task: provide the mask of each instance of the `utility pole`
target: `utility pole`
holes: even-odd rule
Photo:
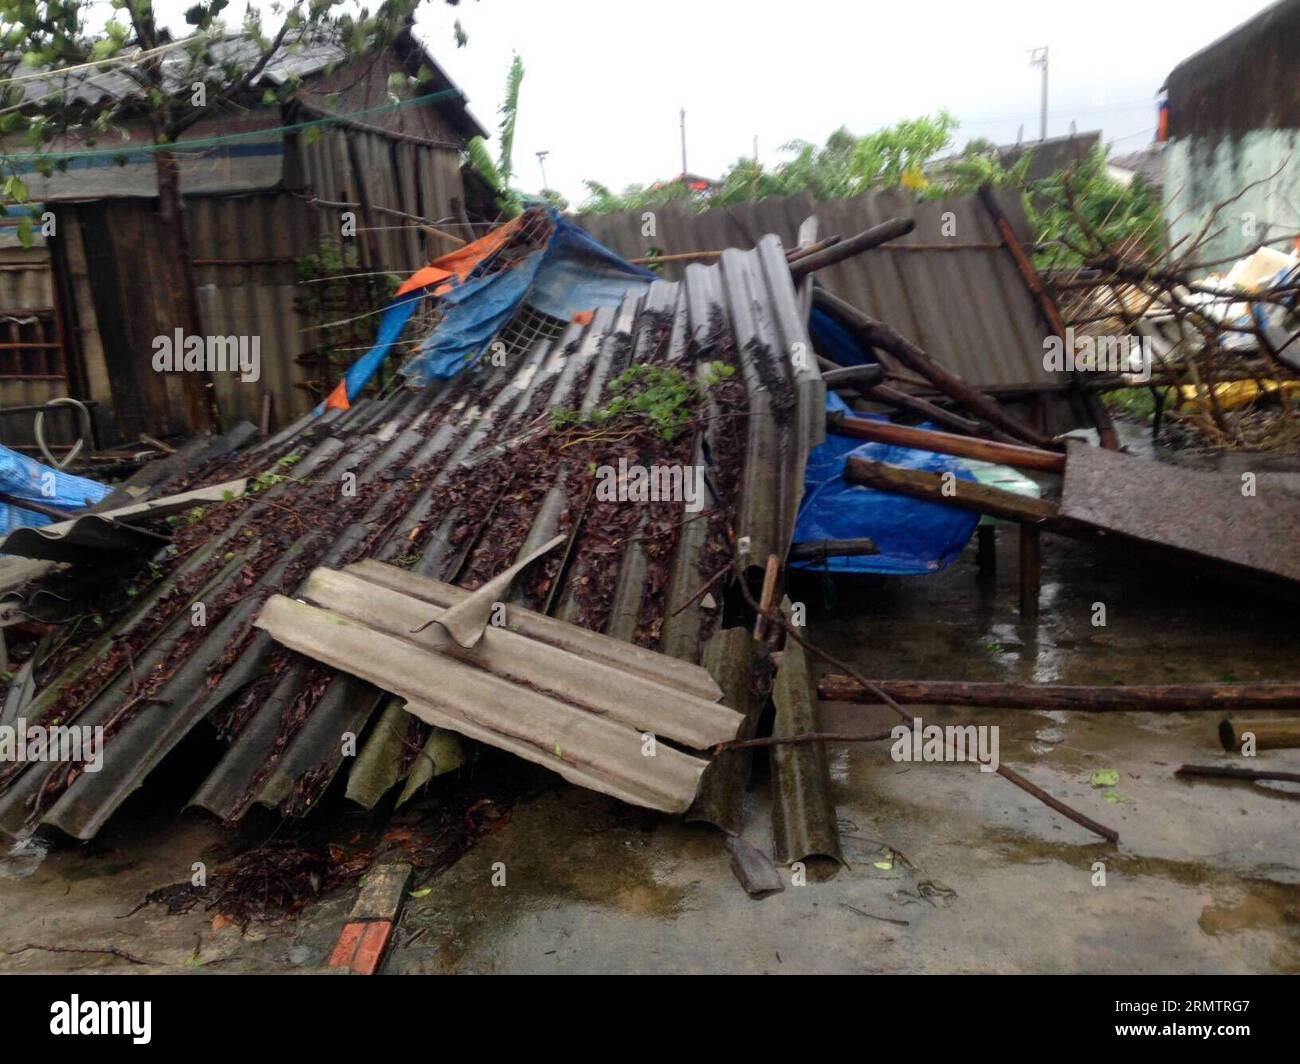
[[[1030,52],[1030,67],[1037,66],[1041,68],[1040,138],[1044,142],[1047,138],[1048,90],[1048,46],[1035,47]]]
[[[688,171],[687,162],[686,139],[686,111],[684,107],[680,110],[681,159],[681,173],[685,175]]]
[[[547,150],[540,150],[535,153],[538,159],[542,180],[542,191],[545,192],[549,187],[547,183],[544,166],[544,160],[550,152]]]

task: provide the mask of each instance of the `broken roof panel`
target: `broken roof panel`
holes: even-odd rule
[[[792,357],[809,345],[779,239],[769,236],[753,251],[729,253],[719,265],[693,267],[684,282],[657,281],[576,323],[541,320],[527,303],[497,336],[507,353],[504,367],[485,360],[449,380],[305,419],[257,447],[213,460],[163,487],[175,491],[243,476],[257,478],[257,492],[210,508],[201,521],[181,524],[138,595],[109,613],[102,634],[80,636],[46,664],[29,717],[106,726],[104,769],[94,774],[36,764],[0,768],[0,829],[18,835],[45,821],[81,838],[92,836],[184,736],[203,723],[228,750],[206,780],[197,779],[193,803],[234,819],[259,802],[293,816],[311,809],[340,771],[367,764],[366,793],[373,795],[404,779],[430,735],[428,725],[409,718],[401,759],[366,755],[372,745],[388,742],[389,697],[372,685],[300,656],[251,626],[271,595],[299,596],[318,565],[364,574],[370,558],[449,584],[475,587],[542,543],[562,534],[564,545],[531,568],[510,596],[513,603],[620,640],[696,663],[718,624],[718,610],[695,593],[735,557],[754,565],[786,550],[807,453],[824,435],[823,386],[814,364]],[[631,366],[658,366],[707,380],[715,362],[731,369],[708,389],[709,416],[678,439],[553,431],[555,411],[597,411],[610,401],[609,382]],[[704,464],[709,496],[698,514],[676,500],[634,506],[595,497],[595,468],[622,458],[634,463]],[[362,737],[355,765],[346,765],[338,738],[344,730]],[[449,708],[420,699],[427,721],[450,725]],[[192,606],[203,603],[207,624],[191,624]],[[355,491],[343,492],[344,473],[355,474]]]

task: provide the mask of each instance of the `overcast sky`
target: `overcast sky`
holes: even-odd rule
[[[768,164],[782,159],[781,145],[793,139],[820,141],[842,124],[858,134],[946,107],[961,121],[956,146],[975,136],[1013,143],[1022,125],[1025,139],[1038,137],[1040,72],[1029,67],[1029,49],[1049,46],[1049,136],[1099,128],[1118,154],[1138,150],[1153,139],[1156,94],[1166,75],[1177,63],[1269,5],[1265,0],[1093,0],[1089,3],[933,0],[886,4],[845,0],[644,0],[463,0],[456,6],[425,0],[417,17],[417,34],[469,98],[473,113],[493,134],[511,52],[517,50],[525,63],[515,154],[518,186],[533,193],[542,186],[536,151],[547,150],[546,177],[576,205],[585,195],[584,178],[616,188],[675,175],[681,168],[679,110],[685,108],[689,170],[714,177],[758,140],[759,159]],[[470,38],[466,47],[457,49],[451,28],[458,17]],[[181,12],[193,0],[159,0],[159,12]],[[243,6],[236,0],[226,14],[234,22]],[[164,20],[183,31],[181,18]]]

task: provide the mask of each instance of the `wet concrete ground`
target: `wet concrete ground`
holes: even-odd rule
[[[716,830],[646,813],[560,783],[516,807],[506,824],[443,874],[414,886],[433,890],[409,901],[386,970],[395,972],[1300,972],[1300,796],[1279,785],[1176,781],[1172,771],[1183,762],[1230,763],[1216,743],[1217,714],[1079,714],[915,708],[925,722],[999,724],[1001,759],[1064,801],[1121,832],[1112,848],[1004,781],[965,764],[895,764],[886,743],[832,748],[831,765],[848,869],[811,869],[808,882],[758,900],[747,897],[731,873],[725,842]],[[1087,683],[1294,680],[1300,672],[1294,611],[1191,576],[1053,537],[1045,540],[1041,619],[1022,623],[1016,608],[1014,528],[1000,531],[997,583],[977,582],[973,546],[948,572],[923,579],[837,583],[830,598],[816,576],[792,589],[809,607],[809,635],[829,651],[880,677]],[[289,921],[239,931],[201,910],[172,917],[155,904],[123,918],[151,889],[189,877],[190,862],[223,834],[214,824],[136,805],[92,845],[58,847],[41,861],[9,860],[0,876],[0,971],[320,970],[352,902],[344,889]],[[747,839],[770,850],[766,773],[761,764],[749,797]],[[824,726],[867,731],[894,721],[885,710],[825,705]],[[155,964],[136,965],[109,953],[11,952],[26,944],[119,949]],[[1300,751],[1268,751],[1248,765],[1300,771]],[[1118,773],[1114,787],[1091,786],[1099,769]],[[1106,627],[1091,624],[1098,602],[1106,604]]]

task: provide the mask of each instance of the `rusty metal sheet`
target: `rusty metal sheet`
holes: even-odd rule
[[[1293,581],[1300,581],[1300,552],[1297,548],[1297,531],[1300,527],[1300,494],[1295,493],[1294,478],[1284,474],[1258,473],[1254,478],[1254,495],[1245,494],[1242,474],[1204,472],[1071,442],[1069,447],[1060,511],[1062,515],[1112,532]]]

